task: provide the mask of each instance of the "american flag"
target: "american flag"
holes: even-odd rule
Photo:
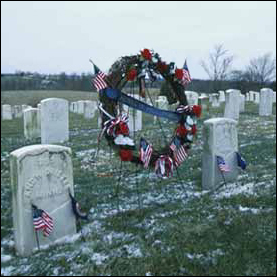
[[[95,76],[92,81],[94,86],[95,86],[98,92],[103,89],[104,89],[108,86],[104,79],[105,79],[106,75],[106,74],[101,71],[95,64],[94,66]]]
[[[141,138],[140,141],[140,159],[143,163],[145,168],[147,168],[149,164],[153,150],[153,149],[152,145],[148,144],[145,139]]]
[[[241,155],[237,152],[236,151],[238,166],[240,167],[244,170],[245,170],[247,165],[245,159],[243,159]]]
[[[228,166],[226,164],[224,160],[221,156],[216,156],[217,160],[217,164],[220,170],[220,171],[225,172],[229,172],[230,170]]]
[[[173,152],[174,159],[177,166],[178,166],[186,159],[188,155],[186,149],[183,145],[181,145],[180,141],[176,136],[173,140],[173,141],[170,146],[170,148]]]
[[[43,231],[43,235],[47,237],[48,237],[53,230],[54,224],[53,225],[53,220],[49,215],[49,214],[44,211],[45,210],[39,209],[33,205],[33,222],[35,230],[39,230],[42,229]]]
[[[191,82],[191,76],[190,78],[189,68],[188,70],[186,59],[183,67],[183,73],[182,84],[185,85],[190,82]]]
[[[83,219],[88,220],[88,214],[82,213],[80,210],[80,206],[78,202],[76,200],[71,194],[69,190],[69,195],[71,199],[72,209],[74,214],[77,220],[79,218]]]

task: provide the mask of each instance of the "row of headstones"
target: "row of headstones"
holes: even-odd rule
[[[54,145],[41,144],[28,146],[13,151],[10,155],[11,177],[13,208],[13,218],[15,242],[15,246],[18,253],[23,256],[30,255],[37,246],[37,239],[41,246],[46,245],[64,237],[76,233],[76,222],[72,210],[69,190],[73,196],[73,172],[71,154],[71,149],[67,147]],[[236,180],[239,173],[236,164],[236,153],[238,149],[237,124],[235,120],[223,118],[217,118],[204,121],[204,129],[203,136],[204,144],[202,160],[202,183],[203,189],[213,190],[219,186],[223,181],[222,176],[218,168],[216,161],[216,156],[218,155],[224,158],[231,171],[225,174],[225,179],[227,182]],[[37,237],[33,227],[32,208],[32,204],[45,211],[54,219],[54,228],[49,237],[43,237],[39,231]]]
[[[84,118],[89,119],[95,118],[94,117],[97,110],[98,110],[96,101],[84,100],[79,100],[81,101],[71,102],[69,106],[69,110],[70,112],[84,115]]]
[[[54,143],[66,141],[69,139],[68,117],[68,101],[64,99],[50,98],[41,101],[37,108],[28,108],[23,110],[24,126],[24,134],[27,139],[41,138],[41,143]],[[224,115],[225,118],[239,119],[239,113],[245,111],[245,96],[241,94],[239,90],[227,90],[226,95],[221,90],[218,103],[226,100]],[[259,106],[259,116],[268,116],[272,114],[272,105],[274,101],[274,95],[272,89],[262,89],[260,93]],[[94,117],[97,107],[96,102],[92,101],[80,101],[71,103],[69,109],[73,112],[84,114],[84,117],[89,119]],[[129,124],[130,132],[142,130],[142,112],[134,109],[130,109],[125,106],[124,108],[129,112]],[[186,92],[187,98],[190,105],[198,104],[198,102],[205,108],[208,97],[204,95],[198,97],[198,93],[189,91],[191,92]],[[165,110],[169,107],[165,96],[160,96],[156,101],[157,107]],[[218,96],[212,93],[211,97],[212,101],[212,106],[218,106],[214,101]],[[3,105],[2,111],[4,115],[8,105]],[[100,128],[101,122],[97,121]],[[154,124],[156,120],[154,117]],[[134,96],[138,98],[140,96]]]
[[[89,119],[93,118],[97,109],[97,105],[96,101],[89,101],[81,100],[79,101],[70,103],[69,108],[70,112],[81,114],[83,114],[85,118]],[[23,116],[24,109],[25,110],[29,108],[32,108],[32,106],[26,105],[17,105],[13,106],[6,104],[2,106],[2,111],[1,116],[3,120],[10,120],[14,118],[19,118]],[[42,104],[38,104],[37,108],[40,109],[41,105]]]
[[[10,120],[13,118],[23,117],[24,135],[26,139],[35,139],[41,137],[42,143],[54,143],[66,141],[68,140],[68,105],[68,101],[64,99],[54,98],[49,98],[41,101],[36,108],[26,105],[19,106],[3,105],[2,108],[2,120]],[[97,107],[95,101],[78,101],[70,104],[70,110],[75,113],[76,102],[78,109],[76,109],[79,114],[83,114],[85,118],[90,119],[94,117]]]
[[[23,116],[23,111],[29,108],[31,108],[31,106],[27,105],[17,105],[13,106],[6,104],[5,104],[1,106],[1,116],[2,120],[11,120],[15,118],[19,118]]]
[[[251,91],[245,95],[244,95],[238,90],[231,89],[226,91],[226,95],[222,90],[219,94],[211,94],[209,97],[209,102],[212,102],[212,107],[219,107],[221,103],[226,101],[224,113],[224,117],[233,119],[238,120],[240,112],[245,112],[245,101],[253,101],[259,105],[259,116],[267,116],[272,115],[272,107],[276,100],[276,92],[268,88],[262,88],[260,93]],[[207,96],[202,96],[198,98],[201,105],[207,102]]]

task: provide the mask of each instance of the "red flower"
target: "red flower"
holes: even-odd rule
[[[167,70],[167,66],[165,62],[158,62],[157,65],[157,69],[162,73],[166,72]]]
[[[144,58],[147,60],[151,60],[152,59],[152,55],[150,51],[147,49],[143,49],[145,50],[141,51],[141,54],[143,57]]]
[[[184,126],[182,125],[181,125],[177,128],[176,133],[177,135],[183,137],[185,137],[188,132]]]
[[[137,70],[133,68],[133,69],[130,70],[127,74],[127,79],[128,81],[132,81],[136,78],[137,74]]]
[[[195,135],[197,131],[197,129],[195,123],[192,127],[192,134]]]
[[[119,150],[119,154],[120,156],[122,161],[131,161],[133,157],[132,152],[132,150],[121,149]]]
[[[183,70],[181,69],[177,69],[176,67],[175,73],[175,77],[180,80],[182,80],[183,76]]]
[[[192,109],[194,114],[198,117],[202,116],[201,115],[201,111],[202,111],[201,105],[193,105],[193,109]]]
[[[129,129],[127,123],[123,122],[120,122],[117,127],[116,134],[117,135],[121,135],[119,134],[125,135],[129,135]]]

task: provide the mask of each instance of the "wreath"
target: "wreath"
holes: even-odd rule
[[[148,49],[143,49],[139,54],[130,56],[125,56],[118,59],[111,67],[107,75],[101,72],[102,80],[105,85],[99,89],[99,106],[102,122],[102,130],[100,138],[105,137],[109,145],[113,147],[119,154],[121,161],[127,161],[142,165],[146,168],[150,167],[154,168],[157,175],[161,177],[169,177],[173,174],[173,170],[179,166],[187,157],[190,148],[197,131],[196,125],[197,119],[201,114],[201,106],[197,105],[188,105],[185,93],[185,86],[190,80],[189,72],[186,65],[182,68],[176,68],[174,62],[167,63],[163,61],[158,53]],[[139,151],[136,155],[134,141],[130,138],[130,134],[128,126],[128,116],[122,111],[122,99],[132,106],[137,107],[143,111],[151,110],[150,113],[157,113],[176,121],[177,125],[174,131],[173,138],[168,145],[160,149],[154,147],[143,138],[140,139]],[[175,112],[162,110],[151,107],[140,100],[132,99],[121,91],[128,82],[138,82],[139,86],[139,94],[142,98],[146,98],[146,91],[145,78],[147,74],[153,83],[160,75],[170,87],[172,95],[179,102]],[[99,77],[99,72],[96,77]]]

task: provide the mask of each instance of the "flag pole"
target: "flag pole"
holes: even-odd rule
[[[35,230],[36,239],[38,248],[38,250],[40,250],[40,246],[38,236],[37,230]]]
[[[39,240],[37,231],[34,227],[35,232],[36,240],[38,248],[39,251],[40,249],[40,247]],[[32,207],[34,213],[34,211],[35,207],[32,203]]]
[[[222,184],[226,186],[227,184],[223,173],[220,169],[218,165],[219,170],[221,173],[224,183],[225,184]]]

